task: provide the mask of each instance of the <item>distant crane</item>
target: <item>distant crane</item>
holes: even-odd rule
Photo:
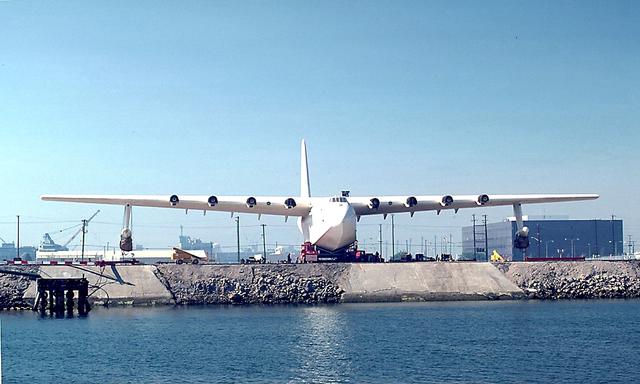
[[[81,233],[86,233],[86,228],[89,223],[101,210],[97,210],[89,219],[83,219],[81,224],[79,224],[80,228],[73,234],[71,238],[62,245],[59,245],[54,242],[49,233],[45,233],[43,236],[43,241],[41,242],[40,249],[42,251],[68,251],[68,245]],[[60,230],[59,233],[69,229],[73,228],[79,225],[76,225],[71,227]]]

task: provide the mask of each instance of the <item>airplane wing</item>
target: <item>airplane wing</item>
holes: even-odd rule
[[[479,195],[453,195],[409,196],[382,196],[360,197],[349,197],[348,200],[358,216],[366,215],[400,213],[412,213],[422,211],[438,211],[450,209],[473,208],[499,206],[507,206],[519,204],[565,202],[596,199],[600,196],[593,194],[563,194],[493,195],[481,194]]]
[[[308,199],[285,197],[243,196],[207,196],[149,195],[42,195],[41,199],[47,201],[53,201],[68,202],[131,206],[170,208],[193,210],[229,212],[290,216],[303,216],[309,213],[310,203]]]

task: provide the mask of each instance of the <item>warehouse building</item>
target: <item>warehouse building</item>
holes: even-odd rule
[[[529,228],[530,247],[524,250],[515,248],[513,242],[517,230],[517,226],[514,218],[510,218],[502,222],[484,224],[483,220],[479,221],[473,226],[463,227],[462,232],[463,259],[483,261],[495,250],[507,260],[520,261],[532,258],[585,258],[614,255],[622,255],[624,251],[623,221],[619,219],[604,220],[600,219],[582,220],[531,218],[524,216],[524,225]]]

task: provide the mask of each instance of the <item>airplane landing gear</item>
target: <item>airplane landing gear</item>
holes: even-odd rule
[[[522,205],[519,203],[513,205],[515,220],[516,218],[517,230],[516,235],[514,239],[514,247],[523,250],[528,248],[530,243],[529,236],[529,228],[525,227],[523,222]]]
[[[124,252],[131,252],[133,249],[132,232],[130,228],[132,212],[132,207],[128,203],[124,208],[123,228],[121,232],[120,239],[120,249]]]

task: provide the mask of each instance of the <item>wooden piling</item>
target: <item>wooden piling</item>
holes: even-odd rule
[[[88,301],[88,280],[84,278],[41,278],[37,280],[37,288],[38,292],[36,298],[33,309],[38,311],[44,316],[49,310],[49,316],[64,317],[66,312],[67,316],[72,317],[75,305],[75,291],[78,291],[78,300],[77,307],[79,316],[86,316],[90,309]]]

